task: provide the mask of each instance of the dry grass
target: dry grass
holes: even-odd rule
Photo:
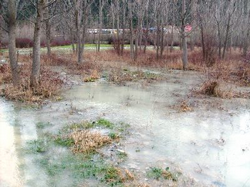
[[[189,59],[188,70],[193,70],[208,74],[211,79],[219,79],[227,82],[231,82],[246,86],[250,85],[250,64],[243,61],[243,59],[238,51],[234,51],[230,54],[224,60],[220,60],[215,58],[213,63],[208,68],[202,58],[202,54],[201,50],[197,49],[189,52],[188,59]],[[111,50],[107,50],[99,53],[93,52],[87,52],[84,57],[91,62],[97,62],[107,67],[107,61],[109,66],[113,67],[117,64],[126,64],[132,66],[139,67],[143,67],[164,68],[169,69],[182,70],[182,53],[179,49],[171,53],[167,52],[164,53],[163,57],[157,60],[154,51],[147,51],[147,53],[139,52],[137,61],[131,60],[129,51],[125,51],[124,56],[118,56],[115,51]]]
[[[96,149],[100,148],[103,146],[112,142],[112,139],[108,136],[102,135],[101,133],[97,132],[93,132],[86,130],[78,130],[80,131],[76,131],[71,134],[70,135],[70,139],[71,137],[74,141],[74,146],[72,147],[72,151],[75,153],[88,153],[96,151]]]
[[[130,71],[127,69],[118,68],[114,68],[111,70],[110,71],[108,80],[111,82],[117,83],[118,84],[122,84],[126,82],[134,81],[138,81],[143,80],[147,82],[147,83],[151,83],[157,81],[163,80],[163,77],[160,75],[149,72],[144,72],[140,70],[136,71]]]
[[[63,66],[61,65],[67,66],[73,64],[77,63],[76,62],[76,56],[73,54],[68,54],[66,55],[62,54],[58,55],[54,53],[49,56],[45,54],[42,54],[41,57],[41,63],[46,66]]]
[[[11,82],[12,78],[11,71],[9,65],[5,64],[1,65],[0,66],[0,84],[9,83]]]
[[[250,93],[245,92],[245,93],[240,92],[235,89],[231,86],[228,85],[228,83],[222,81],[216,80],[210,80],[205,82],[204,82],[196,92],[196,93],[211,96],[217,97],[225,99],[238,98],[250,98]]]
[[[20,69],[21,82],[19,87],[15,88],[12,84],[8,84],[4,89],[3,94],[7,99],[24,102],[31,103],[36,103],[41,104],[45,98],[46,99],[47,99],[58,94],[59,89],[60,89],[63,82],[60,79],[57,73],[51,72],[48,68],[42,67],[41,72],[41,79],[39,87],[35,88],[35,89],[30,87],[30,73],[31,68],[29,64],[24,64]]]
[[[183,100],[185,101],[182,101],[179,107],[179,111],[184,112],[188,112],[193,111],[192,107],[190,105],[187,101]]]
[[[155,51],[147,51],[147,53],[139,52],[137,61],[131,60],[129,51],[125,50],[123,56],[119,56],[114,50],[106,50],[99,53],[91,51],[86,51],[84,55],[85,62],[81,64],[77,64],[77,58],[75,54],[52,54],[49,58],[46,54],[41,56],[42,67],[53,66],[65,66],[70,74],[75,75],[80,75],[85,82],[92,82],[101,77],[103,70],[107,71],[109,75],[108,80],[120,84],[129,81],[134,81],[143,80],[146,82],[150,82],[162,80],[160,77],[149,73],[148,75],[141,71],[132,72],[130,71],[124,71],[124,67],[132,66],[137,68],[146,67],[161,68],[181,70],[182,68],[182,62],[181,58],[182,54],[181,50],[176,50],[171,53],[166,51],[161,59],[156,59]],[[247,97],[243,94],[239,93],[234,93],[230,90],[221,89],[216,83],[226,82],[244,86],[250,86],[250,64],[243,61],[239,51],[232,51],[232,53],[227,55],[227,58],[223,60],[215,59],[215,63],[208,67],[202,59],[201,50],[197,49],[189,52],[189,61],[188,70],[193,70],[198,71],[206,75],[209,81],[205,83],[201,86],[200,93],[224,98],[243,97]],[[17,94],[18,91],[8,86],[5,92],[10,99],[18,98],[15,100],[34,101],[53,96],[61,83],[58,78],[50,73],[46,75],[42,71],[41,82],[41,89],[34,92],[28,86],[31,67],[32,57],[31,55],[18,55],[18,61],[25,64],[21,66],[20,75],[22,81],[21,92]],[[8,65],[0,65],[0,84],[7,83],[11,83],[11,72]],[[25,99],[21,99],[22,95]],[[185,106],[181,107],[185,110]]]
[[[179,112],[189,112],[193,111],[193,109],[188,101],[184,100],[179,101],[177,104],[172,105],[171,108]]]

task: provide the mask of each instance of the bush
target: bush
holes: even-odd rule
[[[31,39],[25,38],[17,38],[16,41],[16,47],[19,48],[28,48],[33,47],[33,41]]]
[[[71,45],[72,42],[69,40],[65,40],[62,38],[56,38],[51,41],[51,46],[58,46]]]

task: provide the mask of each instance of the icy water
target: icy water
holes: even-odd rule
[[[113,122],[125,122],[131,124],[131,133],[123,143],[124,149],[128,155],[128,160],[124,163],[124,167],[132,168],[142,173],[149,167],[162,167],[179,168],[184,175],[206,186],[233,187],[250,187],[250,101],[245,99],[224,100],[216,98],[200,98],[186,97],[189,92],[201,81],[197,74],[185,72],[176,74],[169,74],[167,81],[150,85],[145,87],[140,84],[132,84],[125,86],[120,86],[104,82],[88,83],[81,86],[76,86],[63,94],[65,100],[55,103],[50,103],[41,109],[33,109],[18,107],[0,98],[0,187],[28,186],[32,187],[41,186],[49,186],[51,178],[39,165],[32,161],[34,157],[25,156],[20,149],[25,146],[25,142],[36,139],[40,136],[35,124],[40,121],[50,122],[53,126],[48,128],[52,133],[67,123],[84,120],[95,120],[100,117],[105,118]],[[173,108],[173,104],[179,104],[182,99],[188,100],[193,108],[192,112],[180,112]],[[70,186],[70,174],[67,179],[68,183],[64,186]],[[54,186],[62,186],[59,179]],[[183,182],[181,186],[185,186]]]

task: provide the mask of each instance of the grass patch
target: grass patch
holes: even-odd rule
[[[43,123],[45,122],[38,122],[37,124],[36,122],[36,127],[39,129],[43,129],[47,127],[53,125],[51,123],[47,122]]]
[[[44,153],[48,150],[48,146],[46,141],[44,140],[40,139],[38,140],[34,140],[27,142],[27,148],[28,152],[33,153]]]
[[[157,179],[155,180],[163,179],[175,181],[179,180],[177,179],[178,175],[175,175],[169,171],[169,167],[168,167],[164,170],[160,168],[156,167],[151,167],[149,171],[147,172],[147,176],[150,178]]]
[[[88,122],[76,123],[69,125],[61,130],[58,135],[55,135],[42,133],[41,139],[29,142],[27,147],[28,151],[26,153],[35,155],[34,164],[39,164],[39,167],[45,171],[50,178],[48,185],[51,186],[59,186],[61,182],[60,179],[67,178],[67,186],[76,187],[81,186],[81,184],[86,184],[84,180],[87,179],[95,181],[99,186],[122,186],[134,179],[134,174],[126,169],[121,169],[114,165],[106,162],[103,155],[97,152],[97,149],[110,143],[114,140],[120,139],[115,127],[119,126],[124,132],[128,125],[124,123],[117,124],[117,126],[105,119],[101,119],[92,123]],[[108,135],[103,135],[95,130],[90,129],[96,127],[113,128],[113,132]],[[36,124],[41,130],[49,124],[40,122]],[[119,159],[127,157],[127,154],[122,152],[118,152]],[[67,148],[69,149],[61,149],[61,146]],[[36,154],[41,153],[43,154]]]
[[[119,151],[118,154],[117,154],[120,159],[124,159],[128,157],[127,153],[124,151]]]
[[[64,137],[64,138],[60,136],[57,136],[54,141],[56,144],[64,147],[70,147],[74,145],[74,140],[71,138]]]
[[[88,122],[89,121],[84,121],[79,123],[75,123],[65,126],[62,130],[62,132],[67,133],[67,132],[71,132],[76,130],[80,130],[89,129],[94,127],[94,123]]]
[[[41,75],[40,84],[35,88],[30,87],[30,75],[29,71],[31,70],[31,66],[27,64],[24,65],[20,67],[20,86],[16,89],[12,84],[6,85],[6,86],[3,90],[3,94],[7,99],[17,101],[23,102],[27,103],[42,104],[44,100],[51,98],[52,98],[58,94],[63,82],[59,77],[59,74],[53,72],[47,68],[42,68],[41,71]],[[8,72],[4,73],[7,74]]]
[[[109,121],[105,119],[100,119],[96,122],[96,126],[105,127],[106,128],[113,129],[114,128],[114,124]]]
[[[122,183],[124,179],[121,173],[120,169],[116,168],[118,167],[111,166],[106,168],[105,167],[105,172],[104,177],[105,181],[111,185],[109,186],[114,186],[118,185]]]
[[[115,140],[115,139],[119,139],[119,135],[113,132],[110,132],[108,136],[112,139]]]
[[[163,78],[162,76],[148,71],[144,72],[145,71],[129,71],[128,69],[124,69],[118,68],[119,69],[114,69],[110,72],[108,77],[108,81],[113,82],[119,84],[121,84],[125,82],[134,82],[142,80],[148,81],[146,82],[151,83],[155,81],[162,80]]]

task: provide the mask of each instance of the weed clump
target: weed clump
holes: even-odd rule
[[[103,127],[107,128],[112,129],[114,128],[114,124],[109,121],[105,119],[99,119],[96,123],[97,126]]]
[[[104,177],[105,181],[112,184],[112,185],[116,185],[120,183],[122,183],[123,179],[122,174],[120,170],[121,169],[119,169],[115,167],[111,166],[107,168],[106,168]]]
[[[11,73],[11,71],[9,65],[5,64],[3,64],[1,65],[0,63],[0,84],[6,83],[10,83],[12,78]]]
[[[97,149],[107,144],[109,144],[113,141],[112,140],[109,136],[102,135],[101,133],[97,132],[93,132],[86,130],[79,130],[81,131],[76,131],[71,134],[70,133],[70,138],[72,138],[74,142],[74,144],[72,148],[72,151],[75,153],[86,153],[95,152],[96,150]]]
[[[33,140],[27,143],[29,152],[34,153],[43,153],[47,151],[48,146],[47,146],[45,141],[43,140]]]
[[[42,69],[42,72],[40,84],[37,88],[33,88],[30,86],[29,75],[24,72],[21,73],[21,79],[22,77],[21,83],[19,87],[15,87],[12,85],[6,85],[6,86],[3,91],[3,94],[7,99],[12,100],[30,103],[36,103],[41,104],[44,100],[52,97],[57,95],[60,88],[61,88],[63,81],[58,78],[57,73],[54,73],[47,69]]]
[[[147,176],[154,179],[159,180],[161,178],[168,180],[177,181],[177,176],[176,176],[172,173],[169,171],[169,167],[168,167],[164,170],[160,168],[156,167],[151,167],[149,171],[147,172]]]
[[[154,73],[148,72],[150,71],[145,72],[141,71],[130,71],[127,69],[121,69],[117,68],[119,69],[114,69],[110,72],[108,81],[109,80],[111,82],[118,83],[116,84],[121,84],[125,82],[134,82],[142,80],[148,81],[146,82],[150,83],[154,81],[162,80],[162,77],[159,75]]]
[[[238,98],[248,98],[249,96],[249,94],[247,93],[242,93],[234,91],[227,85],[227,83],[220,82],[216,81],[208,81],[203,83],[198,91],[198,93],[204,94],[205,95],[217,97],[225,99]]]
[[[203,94],[211,96],[215,96],[216,94],[216,87],[218,86],[218,82],[216,81],[206,81],[208,82],[204,82],[200,89],[200,92]]]

